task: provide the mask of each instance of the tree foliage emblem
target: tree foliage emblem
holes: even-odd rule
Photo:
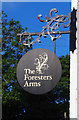
[[[34,63],[36,66],[36,72],[39,74],[43,74],[44,70],[47,70],[49,66],[48,67],[47,60],[48,62],[48,57],[47,53],[44,52],[41,56],[39,53],[39,58],[37,58],[35,59],[35,63]]]

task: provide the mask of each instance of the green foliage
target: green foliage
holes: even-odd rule
[[[2,25],[2,31],[3,35],[2,40],[2,60],[3,66],[2,73],[3,75],[2,80],[3,88],[2,86],[3,102],[3,119],[1,120],[32,120],[33,118],[38,120],[39,119],[41,120],[46,119],[50,120],[51,118],[54,120],[59,120],[59,118],[62,119],[63,112],[65,112],[65,110],[68,114],[69,100],[69,86],[70,82],[69,81],[70,69],[70,65],[69,60],[70,62],[70,58],[68,55],[60,57],[59,59],[60,59],[62,66],[62,76],[60,81],[54,89],[48,93],[43,95],[33,95],[26,92],[22,89],[17,81],[16,74],[16,70],[17,64],[23,53],[22,48],[23,47],[19,40],[19,37],[17,37],[17,33],[21,33],[26,30],[27,30],[27,28],[23,29],[19,21],[16,21],[12,19],[9,21],[7,21],[7,16],[3,11],[2,20],[3,20]]]
[[[7,21],[7,16],[2,10],[2,61],[3,65],[1,66],[3,66],[2,71],[3,76],[2,78],[2,82],[3,86],[1,87],[3,87],[2,91],[3,95],[3,107],[6,103],[6,105],[8,104],[10,108],[10,104],[7,103],[10,101],[19,101],[20,99],[20,89],[22,89],[19,85],[16,78],[16,70],[17,64],[19,60],[22,56],[23,52],[23,47],[21,43],[20,42],[19,37],[17,37],[17,33],[20,33],[25,31],[26,30],[22,28],[19,21],[15,21],[12,19],[9,21]]]

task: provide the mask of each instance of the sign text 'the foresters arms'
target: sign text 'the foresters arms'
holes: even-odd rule
[[[42,75],[36,76],[33,75],[37,73],[36,72],[35,70],[28,69],[24,69],[24,81],[26,81],[24,85],[25,88],[26,86],[29,87],[40,87],[41,86],[41,82],[38,82],[38,80],[52,80],[53,79],[52,76],[43,76],[43,72]],[[36,81],[36,82],[33,81],[37,80]]]

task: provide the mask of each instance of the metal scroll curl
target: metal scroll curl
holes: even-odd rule
[[[47,23],[46,26],[41,27],[43,28],[42,31],[37,34],[33,34],[26,32],[25,32],[20,35],[20,39],[21,43],[25,46],[30,47],[38,41],[39,43],[42,41],[38,40],[42,37],[40,36],[47,37],[48,34],[50,36],[52,41],[54,41],[59,38],[61,37],[61,33],[59,34],[55,34],[55,37],[53,33],[53,35],[51,35],[54,31],[55,30],[60,27],[59,26],[61,23],[63,27],[66,28],[70,26],[71,20],[70,21],[71,17],[71,13],[70,12],[68,16],[61,14],[63,15],[58,15],[57,12],[58,12],[56,8],[54,8],[50,10],[50,18],[47,16],[45,16],[45,20],[41,19],[42,15],[40,13],[38,16],[38,20],[41,22],[46,22]],[[38,35],[38,36],[34,41],[33,39],[30,43],[30,39],[31,39],[33,35]],[[23,38],[23,36],[27,36],[28,42],[27,44],[24,39]],[[68,23],[66,25],[63,23]],[[22,43],[23,40],[25,41],[23,42]]]
[[[50,10],[50,16],[51,18],[47,17],[47,16],[45,16],[46,20],[41,20],[40,17],[42,17],[41,13],[40,15],[38,15],[38,19],[39,19],[39,21],[41,21],[41,22],[49,22],[49,27],[53,22],[56,22],[52,27],[52,29],[51,30],[54,30],[58,28],[60,23],[64,23],[67,22],[68,20],[70,20],[70,17],[71,17],[71,13],[69,13],[69,15],[67,16],[66,15],[58,15],[58,14],[56,14],[58,12],[56,8],[54,8]],[[63,25],[63,27],[68,27],[70,25],[70,22],[67,25],[62,24]],[[55,13],[55,16],[52,16],[52,12],[54,12]],[[50,21],[50,22],[49,21]]]

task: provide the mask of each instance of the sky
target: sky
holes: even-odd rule
[[[69,2],[3,2],[2,5],[2,9],[8,16],[8,20],[11,20],[12,18],[17,21],[18,20],[19,20],[21,25],[22,25],[23,28],[27,27],[27,32],[41,32],[43,28],[41,28],[47,24],[45,23],[43,23],[38,20],[38,18],[37,18],[39,14],[42,14],[43,15],[42,19],[45,19],[45,15],[49,17],[50,17],[49,13],[52,8],[56,8],[58,11],[58,13],[56,14],[61,15],[61,14],[68,15],[71,11],[71,3]],[[56,54],[58,57],[64,55],[64,56],[68,54],[68,55],[70,54],[69,49],[69,35],[67,34],[63,34],[60,38],[56,40]],[[54,51],[54,42],[52,42],[50,37],[48,35],[47,38],[45,38],[41,37],[41,43],[38,43],[38,42],[33,45],[33,49],[39,48],[43,48],[48,49],[52,51]],[[64,31],[69,30],[69,26],[68,28],[64,28],[61,24],[59,28],[59,29],[55,30]],[[36,35],[35,39],[37,37]]]

